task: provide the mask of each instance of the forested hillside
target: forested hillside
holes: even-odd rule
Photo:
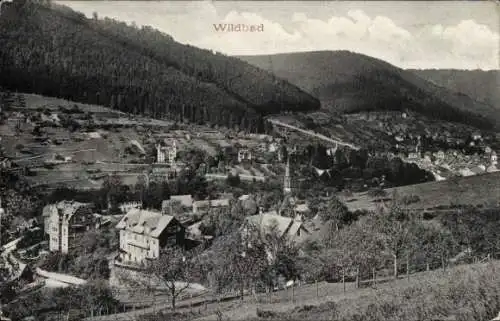
[[[319,101],[296,87],[238,59],[177,43],[170,37],[150,28],[138,28],[111,20],[88,19],[66,7],[52,4],[42,4],[17,0],[10,4],[3,4],[0,20],[0,84],[8,89],[54,96],[92,104],[100,104],[127,112],[144,114],[155,117],[167,116],[179,120],[186,119],[193,122],[206,122],[253,131],[262,129],[264,115],[288,110],[303,111],[319,109]]]
[[[491,70],[487,71],[481,70],[464,70],[442,69],[435,69],[419,70],[414,69],[408,70],[414,73],[418,76],[435,84],[451,90],[465,94],[477,100],[488,104],[499,109],[500,109],[500,70]]]
[[[415,75],[411,72],[403,70],[381,60],[360,54],[346,51],[319,51],[317,52],[308,52],[255,56],[242,56],[241,59],[261,68],[271,71],[319,98],[324,107],[336,112],[349,113],[364,111],[391,110],[411,110],[436,119],[459,122],[487,129],[500,124],[500,111],[486,104],[478,102],[465,95],[456,93],[435,85]]]

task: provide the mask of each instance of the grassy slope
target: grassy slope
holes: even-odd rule
[[[430,320],[434,317],[440,320],[455,320],[448,317],[467,317],[459,320],[474,320],[481,321],[490,319],[498,313],[494,308],[500,308],[500,302],[495,297],[500,289],[498,281],[498,276],[495,272],[500,268],[498,260],[491,263],[460,266],[445,271],[439,270],[419,273],[411,275],[409,283],[406,278],[378,285],[376,289],[370,288],[355,289],[352,284],[347,284],[347,292],[344,293],[341,284],[331,283],[320,283],[318,299],[315,285],[308,285],[300,287],[295,290],[296,303],[290,302],[291,291],[275,293],[273,303],[269,303],[269,297],[261,297],[268,302],[256,303],[254,297],[240,303],[236,302],[221,303],[219,307],[224,318],[232,320],[266,320],[257,316],[257,309],[271,312],[271,320],[414,320]],[[197,321],[208,321],[217,320],[216,313],[198,318]],[[480,287],[486,279],[491,281],[488,288]],[[490,301],[486,303],[482,295],[487,296]],[[352,318],[355,314],[362,317],[357,319]],[[390,309],[383,310],[388,307],[395,307]],[[471,291],[462,291],[467,288]],[[336,316],[333,311],[338,311]]]
[[[473,113],[489,119],[493,123],[500,124],[500,113],[494,107],[475,101],[469,97],[452,92],[419,78],[412,73],[398,68],[380,60],[363,55],[345,51],[314,52],[253,56],[242,56],[241,59],[261,68],[275,72],[279,76],[307,91],[316,95],[321,101],[323,107],[342,112],[353,112],[361,110],[400,109],[409,109],[428,114],[433,114],[438,110],[447,116],[443,118],[467,121],[466,117],[456,117],[459,111]],[[475,125],[480,124],[482,120],[478,120]]]
[[[398,197],[417,195],[421,200],[408,206],[410,209],[430,209],[439,206],[449,206],[453,204],[470,205],[477,205],[481,204],[486,205],[500,200],[500,172],[498,172],[466,177],[462,177],[441,181],[405,186],[386,190],[389,198],[392,196],[394,191],[397,191]],[[375,209],[377,205],[372,198],[365,192],[349,197],[343,197],[343,199],[351,210],[362,209]]]

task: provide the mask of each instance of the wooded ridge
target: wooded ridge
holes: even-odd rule
[[[3,4],[0,22],[0,71],[2,75],[0,85],[12,90],[36,93],[64,98],[87,103],[104,105],[126,112],[143,114],[155,117],[169,117],[177,120],[224,125],[230,127],[238,126],[241,130],[260,131],[263,126],[263,116],[287,110],[294,111],[305,111],[318,109],[321,105],[317,99],[267,72],[238,59],[176,42],[171,37],[149,27],[139,28],[109,19],[88,19],[82,14],[60,5],[35,3],[24,1]]]

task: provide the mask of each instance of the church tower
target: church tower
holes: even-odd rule
[[[283,188],[283,191],[285,195],[290,194],[292,190],[291,191],[291,186],[290,167],[290,157],[287,157],[287,162],[285,172]]]

